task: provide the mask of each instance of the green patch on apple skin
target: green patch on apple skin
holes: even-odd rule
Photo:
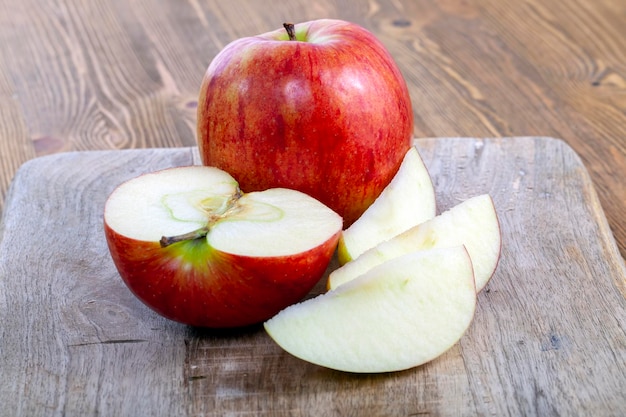
[[[172,244],[163,249],[169,252],[170,259],[176,259],[182,265],[188,265],[189,269],[202,270],[208,269],[212,263],[215,251],[208,243],[206,237],[178,242]]]
[[[283,41],[295,41],[318,44],[322,44],[328,42],[329,39],[332,39],[332,36],[328,35],[321,35],[316,32],[313,36],[311,33],[311,27],[304,25],[294,25],[291,23],[283,23],[284,32],[280,33],[277,39]]]

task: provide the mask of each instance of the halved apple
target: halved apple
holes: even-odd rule
[[[382,242],[391,238],[402,232],[435,216],[436,212],[435,194],[431,178],[416,148],[412,146],[405,155],[400,167],[392,180],[372,204],[352,225],[342,232],[338,248],[338,260],[342,265],[353,259],[357,258],[360,254]]]
[[[477,291],[481,291],[494,273],[500,256],[501,244],[501,233],[497,214],[492,200],[488,193],[468,199],[430,220],[416,226],[391,239],[380,244],[364,253],[355,260],[344,265],[331,273],[328,280],[328,288],[333,289],[361,275],[377,265],[394,258],[410,252],[438,247],[446,247],[464,245],[472,259]]]
[[[351,372],[366,373],[399,371],[417,366],[436,358],[455,344],[467,330],[473,318],[476,305],[476,297],[471,260],[463,246],[410,253],[388,261],[336,289],[287,308],[265,323],[265,328],[270,337],[287,352],[303,360],[332,369]]]
[[[260,192],[243,193],[230,175],[216,168],[197,166],[168,169],[140,176],[120,185],[107,200],[104,213],[105,236],[114,262],[124,282],[139,299],[160,314],[170,319],[195,326],[214,327],[242,326],[264,321],[285,307],[303,298],[323,275],[335,251],[342,225],[341,217],[320,202],[301,192],[285,189],[272,189]]]

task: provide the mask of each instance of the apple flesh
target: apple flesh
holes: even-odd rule
[[[416,148],[412,146],[406,154],[398,171],[376,200],[352,225],[342,232],[338,247],[338,260],[342,265],[356,258],[367,250],[386,240],[390,239],[414,226],[432,218],[436,215],[436,206],[435,193],[431,178]]]
[[[104,213],[105,236],[114,262],[124,282],[139,299],[158,313],[170,319],[195,326],[210,327],[236,327],[262,322],[287,306],[302,299],[322,277],[334,253],[342,225],[341,217],[320,202],[298,191],[285,189],[272,189],[261,192],[242,193],[234,179],[224,171],[210,167],[193,166],[168,169],[140,176],[120,185],[107,200]]]
[[[197,131],[198,145],[203,164],[220,168],[231,174],[245,191],[257,191],[277,187],[297,189],[321,201],[342,216],[346,227],[354,222],[376,198],[391,180],[410,146],[413,132],[413,112],[406,82],[389,52],[373,34],[360,26],[340,20],[324,19],[295,24],[291,30],[281,29],[252,37],[241,38],[227,45],[211,62],[201,84],[197,113]]]
[[[497,214],[492,200],[488,193],[468,199],[430,220],[416,226],[387,241],[381,243],[375,247],[365,252],[355,260],[344,265],[331,273],[328,280],[328,288],[334,289],[359,276],[376,266],[386,261],[413,251],[461,245],[465,246],[472,260],[477,291],[481,291],[494,273],[500,256],[501,244],[501,233]]]
[[[476,306],[476,297],[471,260],[463,246],[415,252],[387,261],[355,279],[318,297],[290,306],[265,323],[265,328],[270,337],[285,350],[296,357],[318,365],[342,371],[364,373],[400,371],[423,364],[443,354],[461,338],[471,324]]]

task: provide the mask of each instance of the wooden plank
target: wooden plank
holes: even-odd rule
[[[0,415],[85,415],[118,415],[137,416],[155,407],[163,415],[180,415],[184,413],[184,401],[167,401],[175,393],[183,393],[186,328],[155,317],[135,302],[111,266],[102,232],[102,208],[107,195],[119,182],[145,171],[193,162],[189,149],[172,150],[79,152],[48,156],[29,161],[18,170],[7,200],[8,205],[0,229],[0,315],[2,326],[0,345],[0,375]]]
[[[102,210],[106,197],[119,182],[147,171],[198,162],[196,148],[80,152],[54,155],[29,161],[20,168],[9,191],[0,236],[0,415],[112,415],[121,416],[152,415],[236,416],[401,415],[582,415],[609,416],[626,414],[626,271],[590,180],[580,158],[562,141],[548,138],[531,137],[495,139],[445,138],[415,141],[434,179],[440,212],[475,194],[488,192],[493,196],[503,229],[503,255],[495,276],[480,296],[476,317],[468,333],[450,351],[431,363],[405,372],[375,375],[353,375],[320,368],[291,357],[274,344],[258,325],[244,329],[217,331],[191,328],[162,319],[134,298],[119,279],[107,251],[102,230]],[[322,291],[323,281],[313,292]]]

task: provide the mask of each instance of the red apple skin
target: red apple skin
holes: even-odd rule
[[[335,250],[339,236],[339,232],[321,245],[306,252],[294,256],[255,258],[225,253],[209,247],[205,239],[177,243],[162,249],[158,242],[137,241],[119,234],[105,223],[105,235],[113,261],[124,282],[135,296],[157,313],[171,320],[198,327],[221,328],[247,326],[267,320],[284,308],[299,301],[306,296],[323,275]],[[196,245],[194,250],[189,245]],[[182,267],[186,263],[189,268]]]
[[[338,20],[318,20],[295,25],[296,37],[305,41],[290,41],[284,29],[253,37],[243,38],[229,44],[214,58],[205,75],[200,89],[197,130],[199,150],[204,164],[220,168],[231,174],[247,192],[276,187],[294,188],[317,198],[342,216],[346,227],[358,218],[391,180],[411,144],[413,128],[413,113],[406,82],[388,51],[374,35],[358,25]]]

